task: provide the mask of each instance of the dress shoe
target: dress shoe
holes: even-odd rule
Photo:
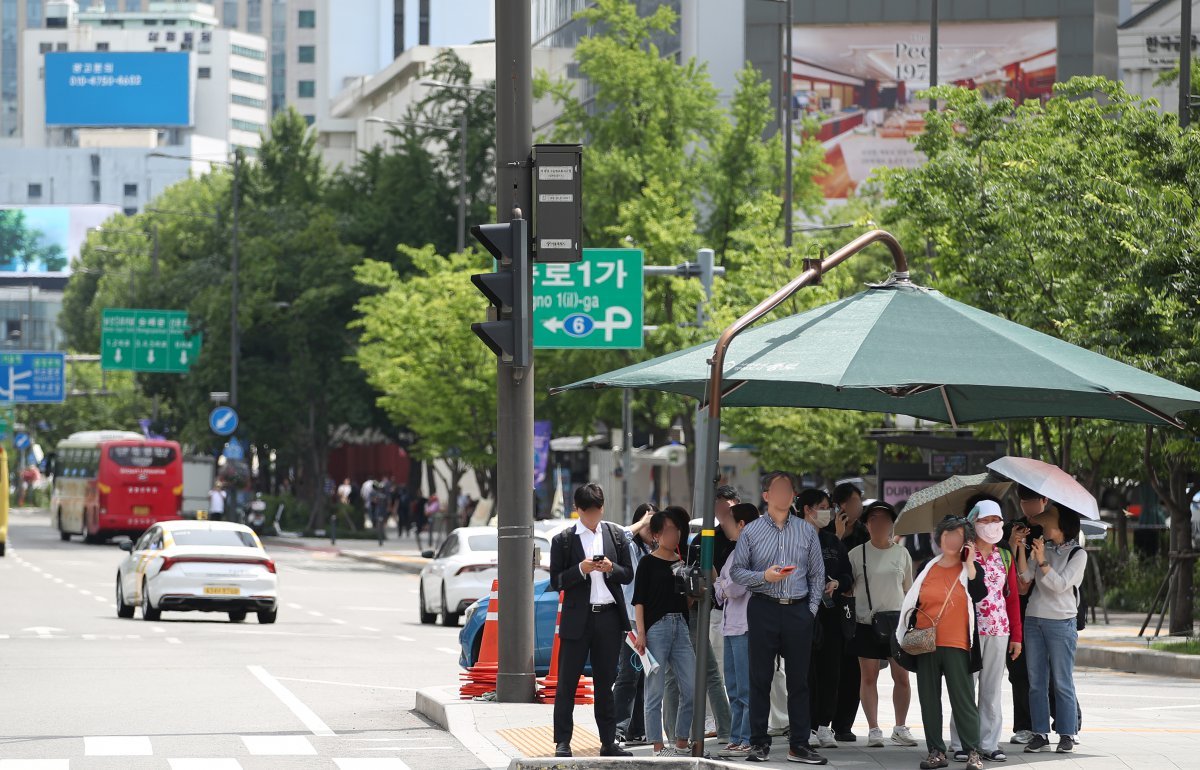
[[[633,756],[632,753],[622,748],[620,744],[616,743],[610,743],[602,746],[600,750],[600,756],[605,757],[626,757]]]
[[[573,757],[571,747],[569,743],[560,743],[556,745],[555,757]]]

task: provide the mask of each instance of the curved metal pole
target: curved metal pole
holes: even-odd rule
[[[897,239],[885,230],[873,230],[858,237],[829,256],[816,267],[808,267],[798,276],[725,329],[718,340],[709,363],[711,371],[707,392],[707,423],[702,450],[702,474],[696,478],[693,500],[693,517],[699,512],[703,519],[701,534],[701,566],[707,586],[711,580],[715,532],[714,511],[714,492],[719,479],[718,473],[721,399],[724,392],[723,368],[727,352],[734,339],[743,331],[775,309],[801,289],[815,282],[823,274],[874,243],[882,243],[888,247],[894,259],[896,273],[906,275],[908,270],[907,259]],[[704,728],[706,713],[708,650],[710,606],[708,601],[698,601],[695,645],[696,661],[693,719],[691,734],[694,756],[702,756]]]

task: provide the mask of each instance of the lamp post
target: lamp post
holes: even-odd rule
[[[465,250],[466,218],[466,164],[467,142],[467,115],[465,109],[460,116],[460,121],[458,127],[427,123],[418,121],[388,119],[376,116],[366,117],[365,122],[384,124],[397,127],[408,127],[412,126],[441,131],[457,131],[460,136],[457,230],[456,251],[461,252]]]
[[[154,152],[149,154],[149,157],[224,165],[232,168],[233,174],[231,196],[231,271],[230,354],[230,379],[229,402],[231,406],[236,407],[238,402],[238,373],[240,353],[239,320],[238,316],[239,294],[239,230],[238,221],[240,197],[240,182],[241,168],[244,164],[244,156],[241,148],[235,148],[233,155],[233,160],[211,159]]]
[[[793,83],[793,11],[792,0],[766,0],[786,6],[785,14],[784,55],[786,59],[786,86],[781,89],[781,100],[784,106],[784,128],[785,169],[784,189],[784,244],[789,250],[793,244],[794,229],[793,135],[794,122],[792,93]]]

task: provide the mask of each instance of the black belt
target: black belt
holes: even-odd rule
[[[604,612],[604,611],[616,609],[616,603],[608,603],[604,604],[590,604],[591,612],[596,613]]]
[[[794,605],[808,602],[808,597],[806,596],[795,598],[777,598],[761,593],[755,593],[754,596],[761,598],[780,605]]]

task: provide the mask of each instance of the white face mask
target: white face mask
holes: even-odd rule
[[[989,544],[994,544],[999,542],[1003,536],[1003,522],[985,522],[976,524],[976,533],[979,539]]]
[[[815,522],[818,528],[824,528],[832,521],[832,510],[827,508],[822,509],[818,509],[815,514]]]

